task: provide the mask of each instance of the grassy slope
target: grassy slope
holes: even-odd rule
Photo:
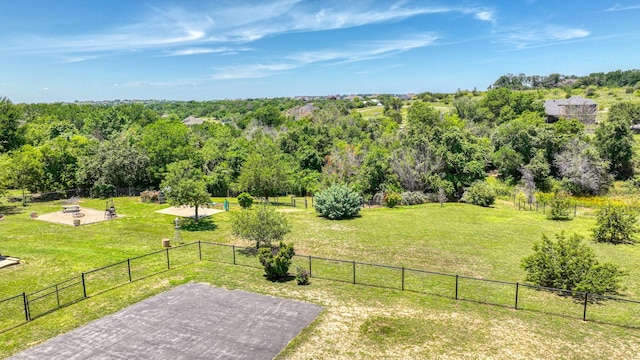
[[[297,287],[293,282],[281,284],[264,281],[258,269],[205,262],[180,268],[109,291],[0,335],[0,358],[178,284],[192,280],[315,302],[326,307],[326,312],[282,354],[288,358],[375,358],[392,356],[423,357],[446,356],[551,358],[564,357],[627,357],[640,351],[640,330],[581,321],[530,311],[521,311],[469,302],[456,302],[450,298],[314,279],[310,287]],[[524,275],[519,266],[521,258],[531,252],[531,245],[543,233],[551,234],[563,230],[587,235],[594,219],[585,216],[568,222],[548,222],[541,213],[516,211],[507,202],[488,209],[459,204],[431,204],[393,209],[365,209],[361,218],[337,222],[320,218],[310,211],[288,212],[293,228],[287,239],[294,242],[298,253],[402,266],[520,282]],[[29,219],[28,211],[43,213],[59,209],[59,203],[35,204],[20,213],[11,214],[0,224],[3,236],[0,245],[3,253],[21,257],[24,265],[0,270],[0,299],[24,291],[30,292],[90,269],[159,249],[160,238],[172,236],[172,216],[153,213],[160,205],[139,204],[137,199],[115,199],[118,212],[126,216],[115,221],[73,228]],[[635,265],[640,255],[639,246],[613,246],[590,243],[602,260],[620,264],[630,275],[625,281],[627,296],[640,299],[640,271]],[[184,241],[201,240],[230,243],[229,213],[214,216],[215,229],[198,232],[182,231]],[[105,205],[102,201],[90,200],[81,205],[100,209]],[[555,295],[526,294],[532,297],[544,298]]]

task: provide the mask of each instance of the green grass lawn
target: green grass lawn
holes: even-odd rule
[[[591,306],[589,315],[606,321],[581,322],[582,307],[573,300],[530,289],[521,289],[520,306],[528,311],[513,310],[513,287],[460,279],[460,298],[472,301],[453,301],[454,278],[406,272],[407,291],[400,291],[400,271],[357,265],[358,282],[382,285],[394,289],[350,284],[352,264],[342,265],[327,261],[313,260],[314,275],[311,286],[296,286],[295,282],[273,283],[265,280],[255,258],[238,255],[237,262],[248,266],[238,266],[212,261],[197,262],[192,247],[184,250],[183,257],[193,260],[174,264],[171,271],[162,272],[107,291],[93,294],[87,299],[0,334],[0,357],[4,357],[174,286],[190,281],[201,281],[232,289],[238,288],[271,295],[314,302],[326,308],[325,312],[284,351],[282,358],[420,358],[449,357],[630,358],[640,353],[640,305],[635,309],[616,304]],[[562,231],[588,236],[595,220],[586,214],[565,222],[547,221],[543,214],[535,211],[517,211],[509,202],[501,202],[491,209],[461,204],[429,204],[411,207],[363,209],[361,217],[352,220],[330,221],[319,217],[298,198],[295,209],[283,206],[293,228],[286,241],[294,242],[297,254],[357,261],[514,282],[525,279],[519,263],[543,233],[550,235]],[[21,265],[0,270],[0,299],[24,292],[32,292],[92,269],[161,249],[161,238],[172,238],[174,217],[153,212],[168,205],[141,204],[138,198],[116,198],[115,204],[121,217],[113,221],[73,227],[34,220],[29,217],[31,210],[42,214],[59,210],[60,202],[35,203],[25,208],[9,205],[0,209],[7,217],[0,224],[0,253],[21,258]],[[614,246],[589,242],[601,260],[617,263],[630,274],[624,280],[624,296],[640,300],[640,271],[637,266],[640,250],[639,246]],[[185,244],[196,240],[245,246],[251,245],[230,236],[230,213],[220,213],[207,220],[201,231],[181,231]],[[227,248],[204,247],[203,259],[232,261]],[[103,209],[106,203],[101,200],[83,200],[80,206]],[[632,328],[607,324],[611,322],[636,325]],[[306,259],[299,257],[294,265],[306,266]],[[341,283],[315,277],[344,278]],[[609,306],[613,306],[615,317],[611,317]],[[291,203],[287,197],[280,203]],[[483,301],[503,306],[486,305]]]

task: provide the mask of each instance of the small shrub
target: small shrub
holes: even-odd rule
[[[425,203],[426,199],[426,197],[424,193],[417,191],[413,191],[415,192],[403,192],[401,195],[401,205],[417,205]]]
[[[637,241],[634,236],[637,231],[637,224],[636,212],[626,206],[620,205],[616,205],[609,203],[597,209],[596,214],[596,226],[593,230],[593,234],[595,242],[605,242],[615,244],[632,244]]]
[[[476,205],[487,207],[495,203],[496,192],[492,189],[486,181],[477,181],[470,186],[465,192],[462,198],[462,201],[470,203]]]
[[[237,198],[239,204],[243,209],[247,209],[251,207],[253,203],[254,199],[249,193],[245,192],[244,192],[240,194],[239,194]]]
[[[155,203],[159,202],[159,197],[160,191],[146,190],[141,192],[140,196],[143,203],[147,203],[152,202],[150,203]]]
[[[323,216],[332,220],[350,218],[355,217],[359,212],[361,208],[361,199],[358,193],[346,186],[342,185],[333,185],[319,194],[314,199],[314,209]]]
[[[244,209],[240,211],[231,213],[231,226],[232,234],[247,240],[255,242],[257,248],[264,246],[270,246],[271,242],[281,240],[290,231],[290,227],[284,214],[278,212],[272,207],[267,204],[260,204],[254,209]]]
[[[298,285],[309,285],[310,283],[310,274],[308,270],[302,267],[297,266],[296,271],[296,280]]]
[[[570,193],[562,190],[555,193],[549,200],[549,204],[550,210],[548,215],[548,219],[555,220],[570,220],[570,212],[572,204],[570,197]]]
[[[556,234],[557,241],[553,242],[546,236],[542,235],[542,242],[533,244],[534,254],[523,259],[521,266],[526,270],[527,274],[525,279],[541,286],[573,291],[580,291],[598,294],[614,294],[621,289],[620,278],[626,274],[618,269],[616,265],[608,263],[600,264],[597,260],[595,254],[591,248],[582,243],[582,238],[576,234],[566,240],[564,233]]]
[[[279,248],[275,249],[270,247],[261,247],[258,252],[258,257],[263,266],[268,279],[280,279],[286,277],[288,274],[288,270],[291,264],[291,259],[295,254],[293,244],[288,245],[280,241]]]
[[[402,199],[401,195],[395,192],[388,192],[386,194],[384,203],[386,207],[390,208],[394,208],[396,206],[401,203]]]

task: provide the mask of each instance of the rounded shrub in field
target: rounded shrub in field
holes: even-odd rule
[[[357,192],[344,185],[333,185],[319,194],[314,199],[314,209],[323,216],[332,220],[339,219],[351,218],[358,215],[361,207],[360,196]]]
[[[393,208],[401,203],[402,199],[401,195],[395,192],[388,192],[385,197],[385,201],[384,202],[385,206],[389,208]]]
[[[425,194],[419,191],[415,191],[411,192],[403,192],[401,195],[402,200],[401,201],[401,205],[415,205],[422,204],[426,202],[426,199]]]
[[[244,209],[250,208],[252,205],[254,200],[252,196],[248,193],[247,192],[243,192],[238,195],[237,199],[240,206]]]
[[[496,195],[495,191],[489,185],[486,181],[477,181],[470,186],[465,192],[462,199],[464,201],[476,205],[487,207],[494,204]]]

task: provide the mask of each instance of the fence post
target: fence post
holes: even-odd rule
[[[235,245],[232,245],[233,257],[233,264],[236,265],[236,258]]]
[[[402,285],[401,289],[404,290],[405,290],[405,269],[403,265],[402,270]]]
[[[584,295],[585,297],[584,304],[583,317],[583,321],[588,321],[586,320],[587,312],[587,308],[589,293],[587,292],[586,291]]]
[[[356,265],[355,261],[352,261],[353,273],[353,284],[356,284]]]
[[[458,300],[458,291],[459,279],[459,275],[456,274],[455,289],[455,300]]]
[[[23,295],[23,299],[25,314],[25,318],[27,322],[30,321],[30,316],[29,311],[28,300],[25,292],[23,292],[22,295]]]
[[[198,247],[199,259],[201,262],[202,258],[201,243],[200,239],[198,242]]]
[[[169,248],[166,248],[166,256],[167,268],[169,271],[170,267],[170,263],[169,252]]]
[[[304,204],[306,210],[308,207],[307,199],[305,195],[304,200]]]
[[[81,273],[82,284],[83,288],[83,292],[84,298],[87,298],[86,283],[85,278],[85,274],[83,273],[85,272]]]
[[[518,310],[518,302],[519,288],[519,284],[520,283],[516,282],[516,286],[515,301],[515,310]]]
[[[309,275],[311,278],[312,274],[312,259],[311,255],[308,256],[309,268]]]
[[[55,287],[56,293],[57,307],[60,308],[59,291],[58,284],[56,284]]]
[[[131,268],[130,263],[130,258],[128,258],[127,261],[128,273],[129,281],[132,282]]]
[[[577,213],[577,204],[574,204],[574,218],[576,217]]]

